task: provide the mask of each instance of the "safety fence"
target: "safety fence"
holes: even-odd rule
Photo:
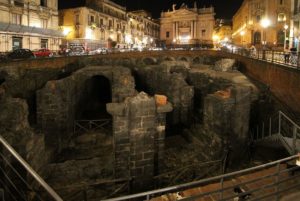
[[[58,201],[62,201],[62,199],[40,176],[16,151],[1,135],[0,138],[0,195],[0,199],[4,200],[21,201],[37,200],[40,201],[49,201],[53,200]]]
[[[222,51],[243,56],[250,58],[255,59],[266,61],[272,63],[281,64],[287,67],[295,68],[296,69],[300,69],[300,58],[299,53],[293,51],[287,52],[268,50],[264,50],[260,49],[258,50],[254,49],[234,48],[222,48]]]

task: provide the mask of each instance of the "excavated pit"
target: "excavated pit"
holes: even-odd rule
[[[41,140],[37,146],[46,147],[56,150],[55,155],[46,155],[49,159],[38,165],[37,159],[29,159],[38,167],[46,167],[42,172],[48,182],[67,200],[97,200],[108,197],[113,197],[135,191],[135,186],[158,188],[187,182],[219,174],[220,164],[215,164],[209,167],[201,167],[201,163],[223,158],[226,150],[231,149],[232,153],[229,159],[234,162],[239,158],[250,159],[256,156],[248,156],[250,148],[247,142],[249,135],[249,130],[254,129],[256,125],[274,111],[273,104],[264,94],[260,95],[258,90],[248,79],[235,69],[239,65],[230,60],[222,60],[218,58],[195,58],[181,57],[176,60],[168,57],[158,62],[152,58],[145,59],[130,67],[102,66],[89,66],[59,79],[48,79],[44,86],[35,88],[35,95],[29,95],[27,99],[30,126],[24,125],[28,128],[35,126],[45,137],[45,143]],[[101,119],[110,119],[113,127],[108,129],[82,130],[74,133],[74,121],[79,120],[98,120]],[[153,97],[156,94],[167,96],[169,105],[158,106]],[[245,166],[231,161],[228,165],[243,167]],[[255,162],[266,160],[265,156],[260,156]],[[7,128],[10,124],[2,123],[1,128]],[[2,122],[11,117],[0,116]],[[130,185],[126,178],[135,179]],[[13,107],[5,104],[0,107]],[[0,85],[6,80],[0,79]],[[48,140],[55,142],[48,145]],[[144,91],[148,94],[138,93]],[[117,62],[122,65],[122,60]],[[28,118],[24,112],[24,118]]]

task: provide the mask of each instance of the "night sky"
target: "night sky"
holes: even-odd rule
[[[161,10],[167,11],[168,9],[172,10],[172,4],[177,4],[177,9],[183,2],[191,7],[192,7],[195,0],[112,0],[121,5],[126,6],[128,11],[134,10],[143,9],[151,12],[154,18],[159,18]],[[207,7],[211,5],[215,7],[216,18],[220,18],[231,19],[236,11],[240,6],[243,0],[197,0],[198,7],[206,6]],[[59,0],[59,8],[74,7],[84,4],[84,0]]]

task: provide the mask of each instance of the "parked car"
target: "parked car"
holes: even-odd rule
[[[91,51],[90,50],[90,54],[93,54],[91,55],[96,54],[107,54],[108,52],[109,51],[105,48],[98,48],[98,49]]]
[[[53,54],[49,49],[43,48],[35,51],[33,51],[33,54],[37,57],[52,57],[53,55]]]
[[[85,49],[83,47],[77,46],[79,47],[74,47],[70,49],[68,49],[66,50],[66,54],[69,56],[74,56],[85,55],[86,53]]]
[[[22,59],[35,58],[35,56],[31,50],[27,49],[17,49],[7,54],[7,58],[10,59]]]

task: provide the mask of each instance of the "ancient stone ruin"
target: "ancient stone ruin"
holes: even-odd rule
[[[22,69],[2,67],[0,71],[1,78],[0,93],[0,132],[65,200],[94,200],[176,184],[218,174],[219,166],[215,165],[208,168],[198,166],[204,162],[221,159],[229,148],[231,152],[230,159],[234,161],[241,157],[240,152],[247,144],[251,107],[258,97],[258,90],[244,75],[237,70],[237,64],[235,60],[225,58],[181,56],[177,58],[168,57],[130,58],[113,59],[97,57],[84,60],[78,67],[70,65],[62,69]]]

